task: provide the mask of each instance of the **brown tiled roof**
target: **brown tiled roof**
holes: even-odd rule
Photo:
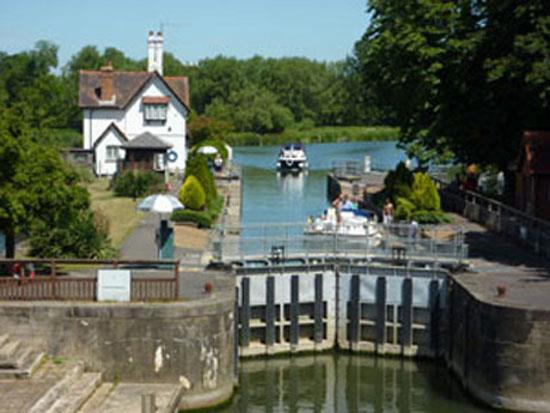
[[[109,105],[101,104],[95,90],[101,86],[101,71],[80,70],[79,97],[79,106],[83,108],[111,107],[124,109],[149,80],[156,76],[160,78],[188,110],[189,108],[189,96],[188,79],[185,77],[168,77],[164,78],[156,72],[135,72],[113,71],[114,83],[113,87],[116,98],[114,104]]]
[[[142,103],[147,104],[167,104],[171,101],[169,96],[145,96],[143,97],[142,98]]]

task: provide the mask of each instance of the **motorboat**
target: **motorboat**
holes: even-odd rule
[[[308,168],[308,163],[304,145],[299,143],[294,143],[292,144],[287,144],[282,146],[280,150],[277,162],[277,170],[282,172],[285,171],[292,171],[299,172],[304,170]]]
[[[308,235],[336,235],[345,237],[362,238],[368,238],[371,246],[375,247],[379,245],[382,239],[381,227],[376,221],[376,216],[365,211],[354,209],[344,209],[340,210],[330,207],[323,216],[315,218],[308,218],[304,233]]]

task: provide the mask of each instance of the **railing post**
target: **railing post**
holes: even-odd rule
[[[53,259],[50,263],[51,268],[52,292],[53,299],[57,299],[57,280],[56,267],[56,263]]]
[[[179,267],[179,261],[175,261],[174,267],[175,285],[176,286],[175,293],[175,297],[173,297],[177,300],[179,298],[180,294],[180,286]]]

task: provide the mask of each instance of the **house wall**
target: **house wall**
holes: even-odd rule
[[[97,175],[113,175],[117,170],[117,161],[107,161],[107,146],[120,146],[121,142],[115,132],[111,129],[104,138],[97,146],[95,149],[95,159],[94,170]],[[125,154],[124,149],[119,148],[119,158],[124,158]]]
[[[125,133],[130,140],[147,131],[157,136],[173,146],[170,150],[176,152],[178,158],[173,162],[168,162],[169,170],[184,169],[187,155],[186,146],[186,120],[187,112],[185,108],[158,78],[153,78],[146,86],[130,103],[125,110],[111,109],[107,108],[89,109],[84,109],[83,132],[83,147],[89,150],[109,125],[113,122]],[[143,114],[144,109],[141,100],[143,96],[168,96],[172,98],[167,109],[167,120],[163,123],[146,123]],[[100,159],[96,159],[96,164],[103,163]],[[102,167],[103,170],[111,169]]]

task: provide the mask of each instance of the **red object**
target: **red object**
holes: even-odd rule
[[[497,296],[500,297],[504,297],[506,294],[507,289],[506,286],[502,285],[498,285],[500,286],[497,286]]]
[[[169,182],[167,182],[165,186],[166,187],[166,191],[169,192],[173,191],[172,190],[172,184]]]
[[[210,282],[206,282],[204,285],[204,289],[205,293],[209,293],[208,294],[212,292],[213,288],[213,286]]]

